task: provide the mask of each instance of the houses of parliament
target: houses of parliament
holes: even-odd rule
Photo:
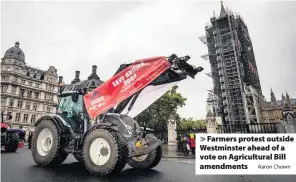
[[[289,94],[286,91],[286,95],[282,94],[281,99],[282,100],[277,100],[273,91],[274,90],[271,90],[270,97],[270,101],[267,102],[267,101],[261,103],[262,121],[268,123],[279,122],[284,119],[283,118],[282,114],[286,103],[288,107],[295,112],[296,112],[296,99],[290,98]]]

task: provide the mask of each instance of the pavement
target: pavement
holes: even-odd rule
[[[160,163],[152,170],[141,171],[135,170],[126,165],[125,169],[120,174],[116,176],[95,177],[88,173],[83,165],[77,162],[71,154],[64,163],[54,168],[46,168],[38,167],[33,161],[30,150],[26,146],[14,153],[1,153],[1,181],[4,182],[80,182],[84,181],[91,182],[134,182],[138,181],[145,182],[155,181],[168,182],[239,182],[296,182],[296,176],[220,176],[208,176],[204,175],[200,176],[195,175],[195,163],[194,159],[164,157]]]
[[[168,146],[168,144],[164,144],[162,145],[163,151],[163,157],[168,158],[182,158],[193,159],[195,158],[194,155],[191,154],[191,152],[188,156],[184,156],[184,154],[176,151],[177,146]]]

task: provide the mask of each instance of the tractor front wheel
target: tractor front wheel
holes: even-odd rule
[[[85,165],[89,172],[95,175],[102,176],[110,174],[114,174],[120,172],[125,166],[127,161],[128,155],[128,148],[127,144],[125,140],[120,133],[112,130],[104,129],[94,129],[87,135],[84,144],[83,153],[84,161]]]
[[[158,165],[161,160],[162,154],[162,148],[163,147],[159,146],[157,148],[148,154],[138,157],[132,157],[128,159],[128,164],[132,167],[138,169],[149,169],[153,168]]]
[[[32,140],[32,155],[34,160],[38,165],[43,166],[54,166],[60,164],[65,161],[68,155],[68,153],[64,151],[63,147],[63,143],[62,139],[61,134],[54,122],[50,120],[44,120],[38,124],[34,132]]]

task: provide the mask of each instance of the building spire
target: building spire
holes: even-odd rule
[[[285,105],[286,101],[286,99],[283,93],[282,94],[282,102],[281,100],[282,105]]]
[[[207,118],[211,118],[215,116],[214,115],[211,111],[212,110],[209,110],[206,115]]]
[[[228,15],[223,5],[223,1],[221,1],[221,9],[220,14],[218,19],[228,16]]]
[[[286,91],[286,103],[287,103],[290,108],[291,106],[291,102],[290,97]]]
[[[276,103],[276,98],[274,93],[272,89],[271,90],[271,94],[270,92],[271,100],[271,102],[274,106]]]

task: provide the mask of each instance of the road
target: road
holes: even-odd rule
[[[16,153],[1,153],[1,181],[4,182],[76,182],[86,181],[91,182],[132,182],[139,181],[144,182],[148,181],[175,182],[245,182],[296,182],[296,176],[195,176],[195,169],[194,160],[186,159],[178,159],[164,158],[158,166],[152,170],[144,172],[133,170],[127,165],[120,175],[109,177],[95,177],[91,175],[85,170],[84,166],[79,163],[70,155],[66,161],[61,165],[55,168],[43,168],[36,166],[32,159],[30,151],[26,148],[18,150]]]

